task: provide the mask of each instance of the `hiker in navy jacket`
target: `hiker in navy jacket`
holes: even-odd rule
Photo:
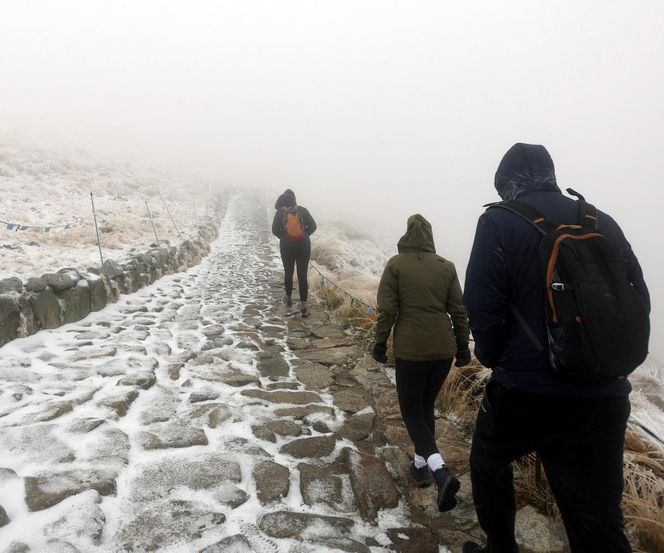
[[[308,316],[309,312],[307,307],[308,291],[308,281],[307,276],[311,250],[310,236],[316,231],[317,226],[313,218],[307,209],[297,205],[295,194],[292,190],[288,189],[279,196],[275,204],[276,211],[272,222],[272,232],[280,241],[280,252],[285,274],[284,280],[285,294],[283,301],[288,307],[292,307],[292,300],[293,278],[296,266],[300,299],[299,307],[302,316]],[[300,222],[302,234],[294,240],[288,236],[286,221],[290,211]]]
[[[475,342],[475,354],[482,364],[493,369],[478,415],[471,453],[471,478],[478,519],[489,540],[485,548],[469,542],[464,547],[464,553],[483,552],[511,553],[519,551],[514,538],[515,504],[511,462],[528,453],[538,451],[564,521],[573,553],[628,552],[631,548],[625,536],[621,502],[623,487],[623,441],[630,408],[628,397],[631,387],[627,378],[601,384],[583,384],[562,379],[553,372],[546,349],[539,351],[526,325],[541,344],[547,344],[544,292],[539,253],[542,236],[528,221],[507,210],[494,208],[486,211],[479,219],[466,277],[464,298]],[[539,145],[515,144],[502,159],[495,176],[495,186],[502,200],[517,199],[530,205],[555,224],[574,224],[577,220],[577,202],[563,195],[557,185],[553,162],[547,150]],[[598,230],[618,248],[626,263],[629,280],[649,309],[649,295],[638,261],[620,228],[610,216],[598,211]],[[517,321],[514,309],[526,321]]]

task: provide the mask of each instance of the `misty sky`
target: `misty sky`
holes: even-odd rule
[[[561,187],[572,186],[620,222],[642,263],[654,302],[653,354],[664,361],[664,284],[661,238],[664,226],[660,216],[664,168],[664,4],[661,0],[495,1],[470,2],[320,1],[51,1],[3,0],[0,4],[0,140],[29,136],[40,140],[63,139],[93,150],[169,165],[206,175],[232,186],[256,186],[273,193],[291,186],[305,206],[398,237],[409,214],[419,211],[433,222],[439,253],[454,260],[463,274],[481,205],[496,198],[492,177],[503,152],[516,141],[545,143],[555,160]]]

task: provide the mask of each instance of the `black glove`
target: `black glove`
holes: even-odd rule
[[[468,344],[457,344],[457,351],[455,356],[456,358],[455,367],[462,367],[470,364],[471,360],[471,354],[469,349]]]
[[[387,344],[383,343],[379,344],[377,342],[374,346],[372,355],[373,355],[374,360],[380,363],[387,363]]]

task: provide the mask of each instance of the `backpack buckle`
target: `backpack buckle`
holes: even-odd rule
[[[551,289],[555,291],[562,292],[566,290],[566,287],[564,283],[552,283],[550,286]]]

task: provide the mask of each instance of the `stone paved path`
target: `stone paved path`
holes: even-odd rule
[[[465,500],[452,514],[437,514],[432,491],[413,488],[408,475],[408,441],[400,421],[392,382],[322,311],[314,307],[308,320],[280,305],[281,277],[264,211],[242,197],[232,199],[210,258],[185,274],[168,277],[81,322],[10,343],[0,350],[0,552],[163,552],[287,553],[370,552],[435,553],[452,550],[477,529],[466,485]],[[450,425],[440,431],[458,472],[464,472],[466,445]]]

